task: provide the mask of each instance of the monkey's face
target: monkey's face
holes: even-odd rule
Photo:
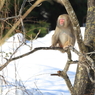
[[[58,18],[57,23],[58,27],[69,27],[67,26],[71,23],[68,15],[66,14],[62,14],[64,15],[60,15]]]
[[[63,26],[65,21],[65,19],[59,19],[59,22],[60,26]]]

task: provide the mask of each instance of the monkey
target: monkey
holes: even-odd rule
[[[52,43],[51,47],[61,47],[65,50],[69,50],[67,52],[68,56],[68,60],[71,60],[71,53],[69,49],[67,48],[70,46],[74,46],[75,45],[75,41],[76,37],[75,39],[75,34],[72,23],[71,22],[68,14],[63,14],[59,16],[57,20],[57,23],[54,34],[52,36]],[[65,53],[62,51],[61,51],[61,52]]]

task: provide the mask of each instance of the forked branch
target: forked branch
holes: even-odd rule
[[[27,10],[21,18],[21,19],[18,20],[12,27],[8,32],[0,41],[0,47],[2,45],[9,36],[16,28],[20,23],[22,18],[22,21],[35,7],[41,3],[42,2],[47,0],[38,0]]]

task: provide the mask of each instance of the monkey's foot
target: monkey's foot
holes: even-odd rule
[[[65,50],[69,50],[67,49],[70,47],[66,46],[62,48]]]
[[[71,47],[71,45],[68,45],[63,47],[64,50],[68,50],[69,47]]]

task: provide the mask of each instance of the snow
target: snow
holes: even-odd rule
[[[63,70],[64,67],[67,60],[67,54],[65,53],[61,53],[60,51],[54,50],[39,50],[27,56],[12,62],[5,68],[0,72],[0,75],[3,75],[6,81],[6,84],[4,81],[0,83],[2,85],[2,89],[0,90],[2,94],[3,95],[70,95],[70,93],[63,78],[56,76],[51,76],[51,74],[54,74],[58,72],[56,71]],[[20,45],[23,40],[23,35],[20,33],[18,33],[11,37],[10,37],[2,47],[0,47],[0,51],[3,53],[0,53],[0,61],[2,64],[7,61],[6,60],[1,58],[7,57],[5,58],[9,58],[11,54],[8,53],[13,53],[14,50]],[[34,47],[32,48],[41,47],[49,47],[51,44],[51,38],[54,31],[50,31],[46,36],[41,38],[37,38],[37,39],[32,41],[32,44],[31,43],[31,41],[26,41],[27,45],[25,45],[25,44],[20,47],[17,52],[13,57],[15,57],[17,56],[28,52],[32,50],[30,50],[31,44]],[[70,65],[70,67],[68,73],[70,79],[73,85],[74,81],[76,70],[77,65],[75,63],[74,65]],[[77,60],[78,58],[78,56],[74,53],[72,51],[73,59],[73,60]],[[85,27],[81,27],[82,32],[82,36],[83,35]],[[75,48],[78,48],[77,43],[75,44]],[[0,79],[2,79],[1,77]]]

